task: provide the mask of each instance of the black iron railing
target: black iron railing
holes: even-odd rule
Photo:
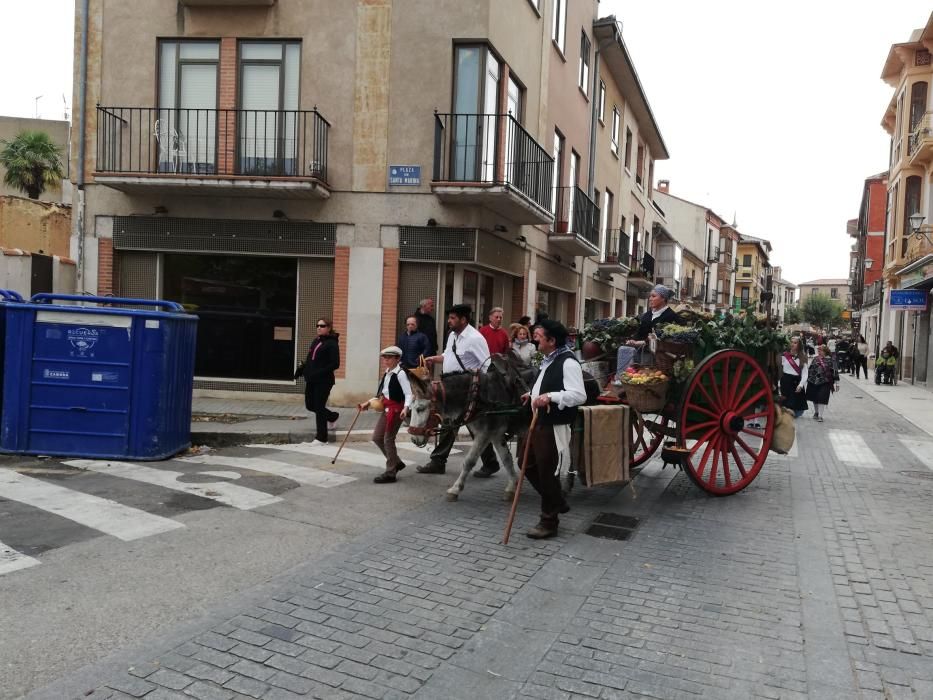
[[[607,232],[606,262],[614,262],[627,267],[630,265],[630,255],[629,251],[630,241],[630,237],[620,229],[612,229]]]
[[[326,183],[329,123],[317,110],[176,109],[137,107],[105,107],[97,106],[97,171],[103,173],[176,175],[316,178]]]
[[[600,211],[594,202],[578,187],[556,187],[554,193],[552,208],[555,218],[553,229],[555,233],[573,235],[583,239],[592,245],[595,250],[599,251],[599,243],[600,233],[599,229]]]
[[[511,114],[447,114],[435,113],[435,134],[433,178],[434,182],[449,182],[505,185],[519,192],[544,210],[550,210],[554,161],[552,157],[521,125]]]
[[[920,117],[915,125],[911,128],[908,140],[908,155],[912,157],[924,141],[933,138],[933,112],[926,112]]]
[[[639,268],[650,281],[654,279],[655,260],[653,256],[647,253],[643,253],[640,261]]]
[[[714,262],[718,262],[720,254],[720,248],[717,246],[715,246],[710,249],[707,260],[712,263]]]
[[[864,292],[861,306],[866,306],[877,303],[881,297],[881,282],[878,280],[864,287]]]

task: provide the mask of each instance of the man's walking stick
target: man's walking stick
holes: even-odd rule
[[[351,423],[350,427],[347,432],[334,458],[332,459],[331,464],[334,465],[347,440],[354,427],[357,420],[360,416],[363,410],[363,409],[358,407],[358,412]]]
[[[534,409],[532,419],[526,437],[521,467],[511,508],[504,533],[503,544],[508,544],[512,527],[516,514],[522,485],[525,475],[528,461],[531,436],[536,424],[538,416],[538,409]]]

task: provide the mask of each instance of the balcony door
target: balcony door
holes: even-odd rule
[[[216,174],[217,110],[219,43],[215,41],[164,41],[160,43],[159,107],[152,131],[159,147],[158,172],[198,174]]]
[[[264,176],[295,176],[307,166],[313,169],[313,164],[300,164],[297,156],[301,153],[302,125],[298,112],[299,88],[300,45],[296,42],[263,42],[245,41],[240,43],[240,108],[238,154],[241,174]]]
[[[457,181],[476,182],[493,182],[496,178],[496,159],[498,99],[501,65],[487,46],[463,45],[455,47],[455,77],[452,124],[451,153],[450,159],[453,164],[453,179]]]

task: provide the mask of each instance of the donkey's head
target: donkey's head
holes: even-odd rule
[[[412,443],[419,447],[424,447],[438,425],[440,418],[434,405],[432,388],[430,382],[423,380],[412,374],[409,374],[410,383],[412,388],[413,398],[409,411],[409,426],[408,431],[411,436]]]

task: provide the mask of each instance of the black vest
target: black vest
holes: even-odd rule
[[[556,391],[561,391],[565,389],[563,379],[563,366],[565,362],[570,361],[577,362],[576,358],[569,352],[564,352],[555,359],[544,371],[544,375],[540,388],[540,394]],[[573,422],[577,414],[577,406],[558,409],[557,404],[552,403],[549,410],[539,410],[538,417],[538,422],[543,425],[554,425],[569,424]]]
[[[397,373],[393,373],[390,378],[389,385],[389,398],[393,401],[400,403],[404,403],[405,399],[405,395],[398,377]],[[376,395],[377,397],[383,395],[383,387],[385,379],[385,373],[380,380]]]

